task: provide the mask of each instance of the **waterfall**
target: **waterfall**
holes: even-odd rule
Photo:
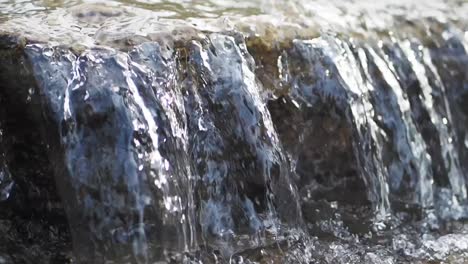
[[[41,30],[55,32],[49,41],[41,41],[41,31],[27,30],[21,19],[2,22],[8,30],[17,22],[25,37],[0,32],[0,102],[6,106],[0,112],[0,206],[5,203],[7,209],[38,199],[37,212],[47,207],[47,219],[66,219],[74,258],[79,263],[152,263],[156,261],[219,263],[249,263],[269,257],[272,262],[377,262],[387,257],[395,261],[400,259],[378,247],[391,247],[412,260],[422,260],[430,249],[443,255],[430,258],[442,261],[451,254],[436,248],[441,243],[454,243],[453,250],[467,250],[449,237],[439,238],[429,232],[445,232],[448,223],[459,223],[468,217],[467,183],[468,171],[468,37],[466,24],[460,19],[442,19],[438,12],[427,18],[409,12],[404,20],[396,7],[379,21],[379,7],[357,10],[347,3],[340,7],[322,2],[319,10],[297,0],[285,6],[283,12],[281,3],[267,3],[275,8],[254,9],[263,14],[245,19],[236,17],[213,30],[213,20],[193,26],[178,20],[175,27],[169,27],[166,20],[153,17],[150,11],[141,11],[142,17],[133,20],[130,11],[98,10],[85,28],[74,29],[76,21],[83,22],[90,11],[51,11],[50,16],[78,17],[60,28],[48,22]],[[344,21],[325,24],[327,15],[334,16],[345,12]],[[288,20],[283,23],[263,22],[275,14]],[[353,260],[344,258],[337,252],[351,252]],[[131,17],[112,25],[122,13]],[[249,24],[251,18],[259,18],[258,24]],[[367,244],[378,245],[370,251]],[[21,165],[27,159],[32,165]]]

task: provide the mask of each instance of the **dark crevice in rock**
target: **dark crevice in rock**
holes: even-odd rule
[[[34,94],[37,90],[29,68],[24,58],[20,47],[16,50],[11,46],[6,49],[2,46],[0,52],[1,61],[0,70],[0,90],[2,137],[2,145],[5,150],[5,160],[12,177],[14,183],[8,198],[0,203],[2,236],[0,243],[3,252],[8,252],[9,256],[1,256],[15,263],[37,263],[37,259],[49,263],[66,263],[70,258],[71,247],[69,226],[64,210],[63,205],[56,188],[53,169],[55,165],[47,155],[49,146],[43,139],[41,128],[45,128],[40,103]]]

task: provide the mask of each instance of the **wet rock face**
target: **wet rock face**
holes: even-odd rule
[[[389,263],[403,261],[445,260],[466,252],[466,245],[458,243],[449,232],[464,233],[466,216],[467,112],[464,101],[467,97],[466,40],[455,25],[423,20],[424,32],[418,23],[411,24],[415,31],[396,33],[374,33],[357,38],[355,33],[327,34],[317,37],[290,39],[276,45],[265,45],[238,32],[197,33],[178,41],[156,37],[138,38],[137,45],[128,44],[122,49],[100,46],[78,48],[50,43],[39,43],[9,34],[0,37],[0,176],[0,231],[6,235],[0,238],[0,261],[32,262],[37,258],[50,262],[102,263],[107,262],[149,263],[160,260],[180,262],[201,261],[208,263],[220,261],[297,262]],[[101,19],[116,18],[124,14],[112,9],[75,9],[74,17],[99,24]],[[442,243],[453,243],[453,250],[443,249]]]
[[[191,53],[185,82],[177,83],[175,52],[169,48],[161,48],[157,43],[146,43],[127,53],[104,49],[94,49],[77,56],[67,49],[38,44],[27,46],[24,50],[29,79],[25,82],[35,92],[19,93],[19,97],[27,94],[34,103],[27,106],[26,111],[40,111],[36,118],[48,126],[39,128],[43,133],[37,136],[47,142],[47,153],[56,183],[67,213],[76,259],[81,262],[110,260],[140,262],[161,258],[165,250],[181,251],[206,239],[222,242],[243,235],[257,235],[264,232],[279,232],[279,221],[296,225],[300,222],[300,211],[294,183],[289,177],[290,169],[275,132],[271,118],[258,92],[258,85],[252,70],[252,60],[233,37],[225,35],[213,35],[202,42],[190,44]],[[230,58],[232,62],[227,68],[221,58]],[[211,43],[209,49],[201,43]]]
[[[467,93],[467,79],[468,77],[466,71],[454,70],[461,68],[465,68],[468,62],[467,47],[460,39],[455,36],[450,36],[446,43],[441,44],[440,48],[431,50],[431,54],[433,58],[434,64],[439,75],[438,79],[444,87],[448,97],[447,101],[445,102],[446,106],[450,112],[449,118],[456,120],[460,120],[460,122],[455,122],[449,129],[453,130],[457,137],[452,139],[458,142],[456,149],[459,159],[460,164],[457,166],[462,166],[466,171],[467,149],[465,142],[466,142],[466,123],[467,113],[465,104],[463,103]]]
[[[295,156],[296,168],[303,173],[301,156],[304,150],[318,149],[306,134],[317,136],[331,123],[335,126],[333,140],[334,144],[321,144],[326,150],[319,150],[315,158],[306,159],[305,164],[311,165],[327,154],[327,149],[335,154],[323,170],[341,178],[357,173],[365,185],[370,199],[379,208],[389,208],[391,201],[397,208],[401,202],[413,204],[423,207],[432,207],[434,203],[433,188],[450,188],[463,198],[465,192],[463,170],[459,165],[459,153],[454,146],[452,130],[448,125],[450,112],[446,107],[448,94],[444,92],[446,84],[441,83],[428,51],[418,44],[394,40],[377,45],[324,36],[310,41],[293,41],[293,47],[281,55],[280,79],[290,86],[290,94],[270,103],[272,112],[277,116],[278,130],[291,155]],[[316,172],[308,180],[320,175],[319,166],[309,167]],[[281,119],[283,112],[289,113],[294,121]],[[320,120],[320,124],[306,126],[315,120]],[[333,162],[341,163],[337,169]],[[331,180],[331,185],[339,181]]]
[[[202,222],[202,228],[207,228],[217,235],[224,231],[237,233],[237,231],[247,227],[254,233],[266,228],[271,228],[275,217],[295,223],[299,214],[296,202],[296,191],[290,178],[290,171],[277,136],[269,113],[259,93],[259,85],[253,72],[254,63],[247,53],[244,42],[237,43],[232,36],[212,34],[207,43],[192,43],[191,66],[193,67],[191,87],[189,93],[189,115],[192,144],[192,158],[196,163],[197,174],[201,177],[202,217],[207,217]],[[219,219],[216,210],[210,207],[222,207],[227,214]]]
[[[356,157],[353,148],[353,132],[352,125],[347,117],[349,109],[347,108],[346,97],[341,78],[330,58],[321,48],[301,41],[294,41],[292,48],[282,54],[283,65],[282,82],[290,86],[289,94],[278,99],[270,102],[270,110],[275,118],[279,134],[284,145],[292,157],[292,161],[300,178],[297,184],[306,192],[313,190],[315,186],[322,185],[327,188],[334,188],[340,185],[345,185],[348,180],[363,183],[356,173],[358,166]],[[349,189],[357,193],[363,191],[358,189]]]
[[[332,102],[326,104],[327,100],[312,107],[308,107],[290,97],[283,97],[268,103],[268,107],[275,123],[281,140],[288,151],[288,155],[293,162],[292,164],[297,174],[296,182],[304,196],[315,196],[333,201],[346,199],[341,191],[333,191],[329,190],[355,183],[359,185],[354,188],[346,188],[342,191],[350,191],[348,195],[355,194],[365,194],[364,184],[357,174],[357,167],[352,144],[352,132],[344,117],[344,113],[338,111]],[[323,187],[327,192],[312,193],[318,187]]]
[[[57,167],[56,174],[60,176],[61,185],[68,212],[75,247],[84,261],[101,261],[108,259],[142,261],[153,257],[147,255],[147,247],[153,243],[156,248],[161,240],[169,248],[182,249],[186,238],[175,234],[186,232],[185,222],[178,223],[175,219],[184,219],[186,212],[186,194],[180,192],[187,180],[187,168],[179,166],[177,158],[182,162],[184,157],[172,136],[171,123],[156,93],[167,84],[159,80],[167,67],[158,45],[147,44],[131,54],[136,60],[147,61],[142,66],[132,61],[128,54],[106,50],[92,50],[78,57],[68,51],[44,46],[31,46],[26,51],[35,71],[52,73],[44,78],[44,74],[36,77],[45,96],[42,102],[58,134],[49,140],[55,142],[52,157]],[[152,250],[156,255],[161,250]]]
[[[28,75],[23,79],[9,78],[19,73],[31,73],[21,63],[25,59],[20,55],[13,57],[11,50],[2,50],[1,98],[2,108],[0,116],[2,126],[1,147],[2,152],[1,156],[2,172],[0,192],[2,193],[0,224],[2,234],[1,243],[1,259],[6,263],[14,263],[19,262],[32,263],[40,259],[46,262],[55,263],[66,263],[70,257],[71,248],[68,221],[54,180],[53,166],[47,156],[49,146],[41,135],[41,128],[44,123],[40,124],[40,112],[35,113],[28,110],[38,103],[34,98],[34,84]],[[24,89],[9,89],[12,87],[24,87]]]

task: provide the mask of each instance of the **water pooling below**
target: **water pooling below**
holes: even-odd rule
[[[0,1],[0,232],[0,262],[7,263],[151,263],[159,261],[177,263],[408,263],[447,262],[464,263],[468,253],[467,198],[468,148],[467,121],[468,79],[468,23],[464,17],[468,4],[460,0],[420,5],[416,0],[385,3],[338,1],[247,2],[195,1],[166,2],[118,1],[102,3],[79,1]]]

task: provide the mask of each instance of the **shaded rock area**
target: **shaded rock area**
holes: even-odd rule
[[[31,111],[37,100],[33,101],[34,83],[29,69],[20,64],[21,56],[13,58],[8,55],[11,51],[2,50],[2,95],[0,96],[2,105],[1,115],[2,178],[1,188],[2,198],[0,203],[1,209],[1,257],[5,263],[33,263],[40,259],[47,263],[66,263],[70,259],[71,243],[68,223],[60,196],[57,190],[53,170],[54,165],[47,157],[49,146],[42,137],[41,130],[46,129],[40,113]],[[3,76],[15,76],[19,73],[24,73],[25,79],[4,79]],[[26,89],[9,89],[5,87],[23,87]]]
[[[111,27],[123,16],[138,20],[130,10],[89,5],[76,7],[66,14],[76,21],[59,28],[47,23],[44,28],[57,29],[50,39],[35,32],[12,32],[10,23],[0,35],[0,232],[0,263],[108,263],[303,263],[463,263],[467,261],[468,245],[466,176],[468,172],[467,118],[468,80],[467,28],[464,20],[446,21],[429,18],[397,19],[384,30],[366,27],[322,32],[308,31],[274,40],[285,24],[273,31],[258,29],[258,34],[243,29],[243,20],[230,29],[209,30],[178,24],[171,30],[148,17],[146,30],[134,35]],[[62,32],[71,29],[75,22],[84,27],[65,36]],[[58,9],[51,15],[60,15],[63,10]],[[82,35],[83,42],[75,42]]]

